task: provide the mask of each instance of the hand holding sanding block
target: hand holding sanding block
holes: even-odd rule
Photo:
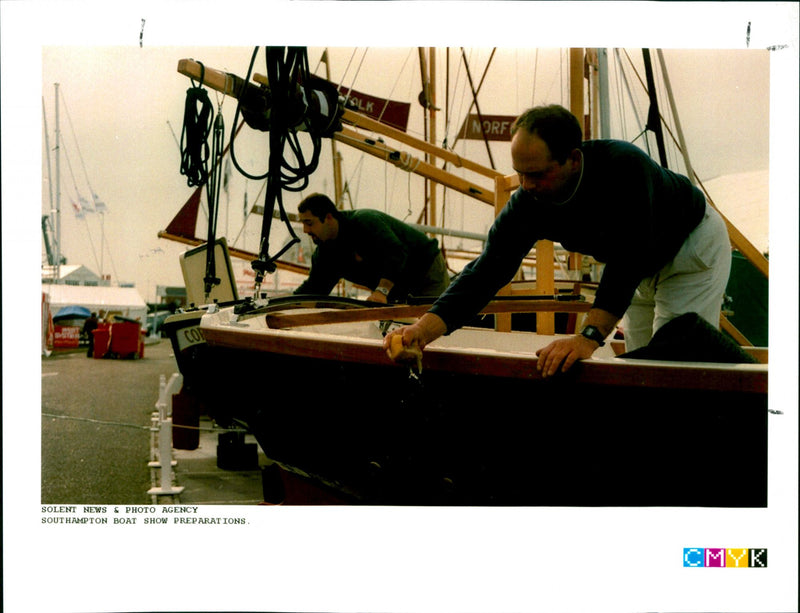
[[[407,365],[412,367],[415,366],[418,372],[422,372],[422,352],[416,342],[410,346],[404,346],[402,336],[399,333],[391,338],[390,347],[387,351],[388,357],[393,361],[397,363]]]

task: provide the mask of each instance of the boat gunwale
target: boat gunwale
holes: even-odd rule
[[[532,353],[525,354],[499,350],[473,347],[452,347],[431,345],[425,348],[423,364],[425,370],[467,375],[479,375],[528,380],[541,380],[545,383],[572,385],[576,384],[611,385],[641,388],[662,388],[767,394],[768,366],[761,364],[737,364],[702,362],[673,362],[619,358],[593,358],[578,362],[567,372],[545,379],[536,369],[537,357]],[[211,323],[204,317],[200,326],[207,343],[212,346],[343,362],[367,364],[390,367],[395,366],[386,355],[381,339],[371,339],[295,328],[289,329],[253,328],[247,325]]]

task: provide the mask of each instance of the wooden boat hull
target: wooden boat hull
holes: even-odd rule
[[[246,423],[269,458],[353,503],[404,505],[685,506],[764,507],[767,502],[767,422],[766,365],[674,364],[606,358],[584,361],[564,375],[543,380],[536,372],[534,346],[543,340],[535,334],[465,330],[441,339],[426,349],[423,370],[418,379],[386,358],[377,322],[271,330],[263,314],[236,321],[229,309],[203,317],[200,327],[206,342],[186,376],[210,403],[217,421]],[[502,339],[500,348],[481,347],[478,342],[486,334]]]

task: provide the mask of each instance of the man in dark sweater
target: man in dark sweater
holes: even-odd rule
[[[295,294],[327,295],[342,278],[372,290],[368,300],[382,303],[405,301],[408,296],[435,298],[445,290],[449,283],[449,274],[436,240],[385,213],[368,209],[340,211],[326,195],[314,194],[304,199],[298,207],[299,217],[305,233],[309,235],[317,246],[313,256],[308,278],[295,290]]]
[[[462,326],[514,277],[522,259],[540,238],[559,242],[567,249],[592,256],[605,265],[594,304],[579,335],[557,340],[538,352],[538,368],[545,377],[569,368],[575,361],[590,357],[623,317],[627,351],[646,345],[656,330],[678,315],[694,311],[718,329],[721,305],[730,269],[731,249],[724,221],[687,178],[661,167],[638,148],[624,141],[604,140],[582,142],[581,126],[571,113],[557,104],[528,110],[519,117],[512,128],[511,161],[522,183],[493,223],[483,253],[469,265],[420,320],[389,335],[401,334],[405,346],[417,344],[421,347]]]

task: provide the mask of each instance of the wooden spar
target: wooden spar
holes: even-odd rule
[[[580,121],[582,128],[584,125],[584,90],[583,86],[584,74],[584,52],[583,48],[571,48],[569,51],[569,72],[570,76],[569,87],[569,109]]]
[[[407,134],[390,126],[381,123],[371,118],[345,108],[342,118],[343,122],[356,127],[380,133],[444,160],[456,167],[463,168],[492,179],[503,175],[499,172],[483,166],[464,158],[453,152]]]
[[[427,110],[429,114],[428,142],[435,145],[436,141],[437,127],[436,114],[438,110],[436,106],[436,71],[435,50],[432,46],[429,50],[429,105]],[[433,226],[437,226],[437,193],[436,184],[430,185],[430,191],[427,210],[428,214],[428,223]],[[426,161],[434,167],[436,164],[436,157],[432,154],[426,154]]]
[[[334,191],[335,196],[334,201],[336,207],[342,209],[343,192],[341,163],[341,157],[337,149],[337,144],[335,140],[331,138],[331,152],[333,165]],[[325,64],[326,78],[330,82],[330,68],[327,48],[326,48],[321,59]]]
[[[333,138],[401,167],[410,164],[414,166],[413,172],[489,204],[494,204],[493,195],[486,189],[436,168],[424,162],[414,163],[416,158],[398,151],[352,130],[345,129],[336,133]],[[351,110],[345,109],[342,116],[344,122],[354,126],[380,133],[431,154],[452,164],[493,179],[503,174],[464,159],[456,154],[409,135]],[[238,97],[245,86],[256,87],[233,75],[205,66],[203,84],[231,96]],[[194,79],[200,79],[201,65],[193,60],[184,59],[178,62],[178,72]],[[253,81],[267,83],[264,75],[254,74]]]
[[[457,154],[425,140],[417,138],[393,127],[350,109],[344,109],[341,118],[343,122],[355,127],[379,133],[398,141],[411,146],[425,153],[447,161],[457,167],[467,169],[491,179],[503,175],[500,172],[463,158]],[[266,85],[268,83],[267,78],[256,72],[252,77],[255,82]]]
[[[728,333],[734,340],[742,346],[751,346],[752,344],[738,328],[737,329],[724,314],[720,314],[720,325],[721,329]]]
[[[552,241],[546,240],[539,240],[536,245],[536,286],[537,292],[544,293],[550,293],[554,292],[555,288],[554,246]],[[536,327],[536,333],[547,335],[551,335],[555,333],[555,321],[553,312],[548,312],[537,318]]]
[[[715,204],[707,192],[702,184],[700,184],[708,202],[716,209],[726,224],[731,244],[758,270],[763,274],[765,278],[769,278],[769,263],[767,259],[738,229],[719,209]]]
[[[347,128],[343,128],[341,131],[334,133],[333,138],[401,168],[437,182],[449,188],[474,198],[487,204],[494,204],[494,196],[491,190],[462,179],[438,168],[411,155],[388,146]]]
[[[420,317],[430,309],[430,304],[397,306],[336,310],[297,314],[289,313],[273,313],[265,315],[269,328],[280,329],[310,325],[405,319]],[[591,303],[580,301],[567,301],[551,299],[513,299],[491,301],[479,314],[505,313],[552,313],[557,312],[580,313],[587,312],[591,307]]]
[[[219,70],[200,65],[200,63],[190,59],[181,59],[178,63],[177,71],[182,74],[194,80],[200,80],[202,74],[202,81],[201,86],[204,85],[238,99],[247,87],[252,87],[258,89],[257,86],[248,83],[243,79],[231,73],[224,72]]]
[[[164,231],[159,231],[157,237],[193,246],[197,246],[206,244],[206,240],[192,237],[188,237],[177,235]],[[275,260],[277,268],[301,274],[307,275],[309,271],[309,267],[299,265],[281,260]],[[257,254],[236,248],[228,245],[229,254],[234,257],[249,261],[257,259]]]

